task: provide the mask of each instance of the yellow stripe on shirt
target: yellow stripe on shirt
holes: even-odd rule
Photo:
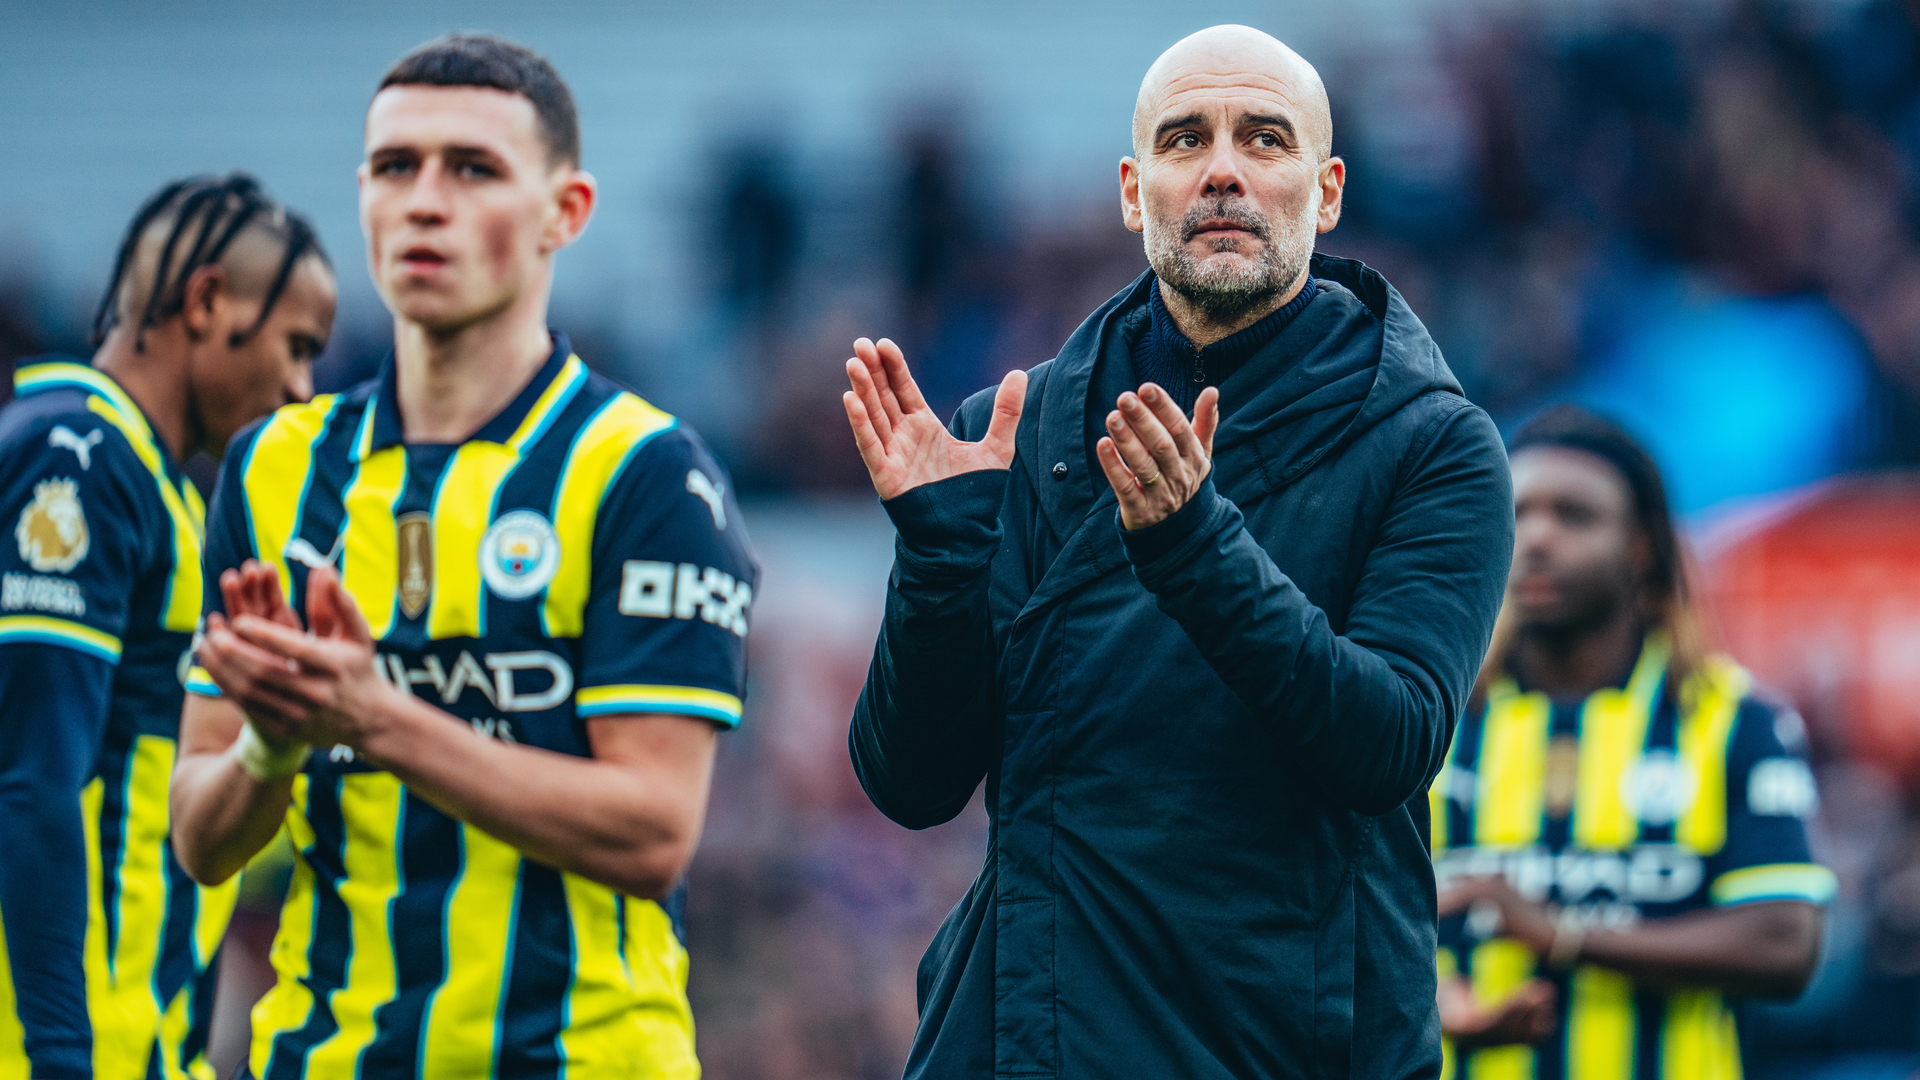
[[[310,402],[282,407],[257,431],[241,474],[245,500],[253,527],[254,555],[277,570],[283,595],[292,598],[292,579],[286,562],[285,547],[296,535],[307,485],[312,472],[315,447],[326,433],[338,398],[334,395],[318,395]]]
[[[688,953],[679,939],[665,910],[656,902],[626,896],[626,949],[637,1003],[634,1020],[639,1030],[638,1056],[648,1064],[648,1075],[670,1080],[696,1080],[701,1071],[695,1053],[695,1029],[686,991],[689,967]],[[598,1074],[606,1080],[614,1080],[615,1073]]]
[[[1476,945],[1471,954],[1471,980],[1473,993],[1485,1007],[1496,1008],[1533,977],[1535,962],[1533,954],[1517,940],[1495,938]],[[1531,1046],[1514,1045],[1483,1049],[1468,1055],[1465,1073],[1467,1080],[1529,1080],[1533,1076],[1535,1051]]]
[[[563,877],[575,961],[566,1001],[567,1026],[560,1041],[564,1075],[574,1080],[619,1080],[642,1075],[654,1080],[695,1080],[700,1074],[695,1048],[693,1020],[686,993],[687,956],[665,911],[655,902],[621,896],[606,887],[566,873]]]
[[[83,965],[90,1026],[95,1029],[91,1053],[91,1064],[96,1073],[109,1071],[119,1054],[116,1045],[125,1027],[110,1021],[114,1005],[111,994],[113,960],[109,946],[108,921],[104,901],[104,871],[101,838],[101,823],[104,811],[105,785],[103,778],[96,775],[85,784],[80,794],[87,887],[87,923],[83,943]]]
[[[310,777],[303,773],[294,778],[291,803],[284,824],[296,854],[288,895],[282,906],[278,930],[271,948],[271,966],[278,976],[275,984],[251,1011],[252,1042],[248,1065],[255,1078],[269,1075],[276,1036],[305,1026],[314,1008],[314,996],[306,981],[312,976],[311,953],[318,903],[314,870],[305,855],[317,841],[306,815],[309,807]]]
[[[430,998],[423,1024],[420,1080],[452,1080],[489,1075],[495,1058],[500,998],[504,991],[517,915],[520,856],[516,849],[471,825],[461,824],[462,864],[460,875],[449,894],[443,926],[447,974]]]
[[[578,637],[582,631],[592,575],[591,555],[598,514],[609,485],[635,453],[655,436],[676,426],[675,418],[630,393],[620,393],[606,402],[579,430],[562,467],[554,498],[552,521],[561,544],[561,559],[554,578],[548,586],[541,616],[548,637]]]
[[[222,696],[222,692],[203,666],[194,665],[189,668],[184,687],[187,692],[205,696],[218,697]]]
[[[175,995],[160,1020],[158,1035],[159,1051],[158,1058],[161,1080],[216,1080],[216,1075],[203,1050],[195,1054],[191,1061],[183,1062],[183,1046],[192,1028],[192,995],[194,981],[190,979]]]
[[[644,1060],[638,1057],[640,1033],[634,1026],[631,1005],[633,983],[627,964],[618,908],[623,899],[604,886],[569,873],[562,876],[574,962],[566,1000],[568,1024],[561,1037],[560,1050],[568,1076],[638,1075]]]
[[[571,355],[532,406],[507,442],[509,448],[522,455],[551,427],[554,421],[586,381],[588,373],[586,366],[577,355]]]
[[[161,627],[178,632],[191,632],[196,627],[202,604],[201,538],[204,532],[204,505],[195,493],[190,501],[167,473],[161,452],[142,419],[128,418],[112,405],[96,396],[88,399],[88,408],[117,427],[127,439],[149,472],[173,524],[173,557],[165,603],[162,610]],[[191,490],[191,484],[182,478],[180,484]]]
[[[1502,679],[1491,689],[1481,737],[1474,806],[1474,838],[1477,845],[1507,848],[1527,846],[1537,841],[1542,833],[1546,747],[1551,705],[1544,693],[1520,693],[1511,679]]]
[[[734,695],[705,688],[651,685],[609,685],[583,688],[577,691],[575,699],[576,716],[587,717],[614,714],[668,714],[697,716],[729,726],[738,725],[742,712],[742,700]]]
[[[146,734],[137,738],[127,758],[118,863],[101,871],[114,877],[115,904],[110,916],[114,931],[111,952],[105,955],[104,970],[94,972],[88,983],[94,1032],[95,1080],[144,1080],[164,1009],[154,987],[170,894],[167,870],[168,785],[176,753],[174,740]]]
[[[202,599],[200,555],[205,516],[204,504],[190,482],[168,476],[165,455],[143,412],[119,384],[103,373],[76,363],[57,362],[31,365],[16,374],[15,385],[20,392],[29,393],[65,385],[88,393],[87,408],[120,431],[153,479],[173,524],[174,557],[167,595],[161,611],[161,625],[165,630],[192,632],[200,614]]]
[[[1605,688],[1588,695],[1581,712],[1572,830],[1575,846],[1591,850],[1623,850],[1638,841],[1640,824],[1635,808],[1628,803],[1623,781],[1629,769],[1641,759],[1670,650],[1663,634],[1649,634],[1630,680],[1624,689]]]
[[[433,585],[426,621],[428,639],[483,636],[484,586],[480,565],[480,543],[491,523],[498,489],[521,459],[508,445],[472,440],[460,446],[443,473],[432,504],[431,525],[433,536]]]
[[[1675,1080],[1740,1080],[1742,1070],[1734,1017],[1717,991],[1696,989],[1671,992],[1667,998],[1661,1048],[1661,1076]]]
[[[500,488],[586,380],[585,365],[571,356],[504,444],[473,440],[462,444],[446,466],[433,499],[431,515],[433,535],[433,587],[427,615],[427,638],[481,637],[484,633],[485,587],[480,567],[482,540],[493,521]]]
[[[1637,1018],[1633,980],[1613,970],[1583,964],[1571,975],[1569,1008],[1567,1009],[1566,1080],[1633,1080]]]
[[[4,920],[0,918],[0,1080],[30,1080],[29,1061],[26,1055],[24,1043],[24,1028],[18,1017],[18,1005],[5,938]]]
[[[191,932],[194,973],[179,989],[167,1007],[160,1026],[159,1047],[164,1080],[218,1080],[202,1045],[189,1058],[186,1041],[192,1033],[197,991],[213,991],[212,982],[203,980],[216,955],[237,904],[240,885],[240,874],[213,887],[194,886],[195,898]]]
[[[339,807],[346,834],[342,861],[346,872],[338,885],[339,897],[349,916],[350,953],[343,987],[329,994],[328,1005],[337,1029],[308,1053],[305,1073],[314,1077],[357,1076],[360,1056],[376,1035],[374,1012],[396,996],[398,979],[390,921],[391,904],[399,891],[399,859],[404,791],[399,779],[389,772],[351,773],[340,777]]]
[[[341,572],[344,588],[355,598],[376,640],[384,639],[394,627],[398,602],[398,534],[394,509],[406,485],[407,469],[406,451],[403,446],[388,446],[360,460],[342,496],[345,518]]]
[[[56,361],[26,366],[16,372],[14,383],[18,393],[25,394],[65,385],[104,397],[143,431],[147,441],[151,441],[151,431],[140,408],[118,383],[100,371],[79,363]]]
[[[215,886],[197,886],[196,901],[192,938],[196,970],[204,970],[212,964],[229,925],[239,897],[240,875],[236,874],[226,882]]]
[[[0,643],[39,643],[65,646],[116,664],[122,654],[122,643],[118,638],[79,623],[53,617],[20,615],[0,617]]]
[[[1680,723],[1677,738],[1679,759],[1695,780],[1693,800],[1681,812],[1674,828],[1674,842],[1705,856],[1716,855],[1725,844],[1727,829],[1727,752],[1740,701],[1749,690],[1750,680],[1744,671],[1726,660],[1710,659],[1686,684],[1682,694]]]
[[[1712,902],[1716,907],[1771,900],[1801,900],[1816,904],[1827,904],[1837,893],[1837,881],[1833,872],[1824,866],[1808,863],[1786,863],[1751,866],[1722,874],[1711,883],[1709,894]]]

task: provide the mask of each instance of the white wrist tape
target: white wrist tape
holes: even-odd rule
[[[1548,952],[1544,959],[1547,969],[1558,971],[1569,969],[1575,965],[1580,958],[1587,926],[1573,913],[1564,909],[1556,918]]]
[[[244,770],[257,781],[268,783],[289,777],[299,772],[312,752],[308,744],[296,742],[275,746],[262,737],[250,720],[245,723],[236,744],[239,763]]]

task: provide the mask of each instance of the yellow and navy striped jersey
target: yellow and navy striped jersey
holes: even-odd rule
[[[416,445],[403,442],[392,362],[368,385],[281,410],[229,451],[211,514],[207,560],[208,580],[251,557],[276,567],[296,608],[303,608],[308,567],[333,562],[370,622],[383,676],[492,737],[567,754],[590,755],[583,720],[598,715],[671,712],[731,727],[740,719],[748,612],[757,573],[725,475],[696,437],[667,414],[587,369],[558,333],[554,353],[519,397],[464,444]],[[253,1012],[252,1073],[263,1080],[300,1076],[694,1077],[698,1072],[685,985],[686,955],[669,908],[536,863],[496,838],[441,811],[339,746],[316,749],[296,783],[286,825],[299,857],[271,956],[278,982]],[[192,690],[217,694],[196,670]]]
[[[0,414],[0,515],[12,528],[12,543],[0,543],[0,836],[0,923],[0,1078],[93,1076],[105,1080],[213,1076],[203,1054],[211,1008],[212,962],[233,907],[234,886],[200,890],[181,871],[168,844],[167,790],[176,744],[189,644],[200,607],[202,503],[133,400],[111,378],[81,363],[49,359],[22,363],[15,378],[17,397]]]
[[[1464,720],[1431,794],[1433,845],[1439,888],[1462,876],[1502,875],[1524,896],[1568,909],[1590,925],[1617,926],[1708,907],[1785,899],[1824,903],[1834,894],[1834,875],[1810,859],[1804,820],[1815,806],[1815,784],[1802,756],[1804,737],[1796,714],[1751,694],[1748,674],[1724,658],[1713,658],[1669,693],[1667,640],[1652,634],[1624,686],[1600,689],[1580,701],[1555,701],[1503,679],[1491,689],[1485,710]],[[1540,971],[1527,947],[1493,934],[1471,913],[1441,922],[1440,975],[1466,977],[1480,998],[1493,1004],[1536,975],[1555,980],[1560,1012],[1559,1032],[1544,1045],[1486,1048],[1459,1059],[1447,1045],[1443,1077],[1484,1080],[1572,1077],[1587,1080],[1736,1080],[1741,1071],[1733,1007],[1714,989],[1644,990],[1614,970],[1584,964],[1562,974]]]

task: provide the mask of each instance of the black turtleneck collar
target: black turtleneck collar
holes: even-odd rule
[[[1257,322],[1205,348],[1197,349],[1178,327],[1164,303],[1157,278],[1150,289],[1150,327],[1132,349],[1132,358],[1140,382],[1152,381],[1161,386],[1190,415],[1201,389],[1209,385],[1218,385],[1286,327],[1311,301],[1317,292],[1317,281],[1310,275],[1294,298]]]

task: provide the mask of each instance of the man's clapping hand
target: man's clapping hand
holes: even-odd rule
[[[1095,450],[1105,473],[1118,498],[1122,524],[1130,531],[1149,527],[1172,515],[1189,501],[1210,473],[1214,435],[1219,423],[1218,390],[1212,386],[1200,391],[1192,424],[1162,388],[1148,381],[1136,392],[1123,393],[1105,421],[1109,435],[1100,439]]]
[[[999,385],[987,431],[979,442],[965,442],[954,437],[928,406],[912,378],[899,347],[884,337],[877,344],[864,337],[855,342],[856,355],[845,364],[853,389],[842,398],[859,450],[880,498],[889,500],[914,488],[968,472],[1009,468],[1014,454],[1015,433],[1024,402],[1027,378],[1023,371],[1011,371]]]

